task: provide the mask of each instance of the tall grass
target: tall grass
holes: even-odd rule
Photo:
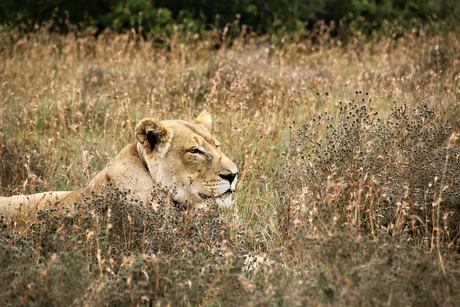
[[[388,33],[368,40],[357,33],[344,42],[329,35],[330,27],[320,22],[314,31],[280,38],[254,36],[239,27],[232,43],[216,30],[201,39],[187,36],[179,26],[171,36],[151,35],[146,38],[134,32],[118,33],[108,30],[96,37],[94,29],[64,36],[51,33],[45,28],[26,34],[17,29],[0,33],[0,124],[1,196],[50,190],[70,190],[86,184],[127,144],[134,141],[133,129],[137,121],[145,117],[192,119],[204,108],[214,114],[213,132],[222,143],[225,151],[241,168],[234,207],[224,211],[212,207],[204,212],[179,211],[168,216],[147,207],[129,207],[123,195],[111,192],[104,197],[95,196],[77,213],[53,216],[53,212],[41,212],[40,222],[21,234],[6,226],[1,231],[1,299],[7,304],[147,305],[151,304],[232,305],[425,305],[454,306],[459,300],[459,288],[458,168],[460,116],[459,101],[459,32],[437,35],[428,27],[404,34],[394,25],[388,25]]]

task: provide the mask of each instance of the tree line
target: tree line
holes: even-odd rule
[[[145,32],[157,30],[169,24],[193,24],[197,29],[218,27],[223,28],[228,24],[236,21],[247,26],[258,34],[271,33],[279,30],[294,31],[310,26],[322,19],[328,24],[332,21],[350,22],[358,17],[365,22],[367,31],[377,30],[381,28],[385,21],[397,22],[404,27],[431,22],[447,21],[454,24],[460,15],[460,5],[457,0],[318,0],[172,0],[21,0],[2,0],[0,4],[0,25],[8,27],[21,25],[26,29],[31,29],[48,20],[67,21],[75,25],[94,26],[101,30],[108,27],[120,29],[134,29]]]

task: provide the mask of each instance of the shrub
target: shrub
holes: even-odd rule
[[[161,298],[171,303],[186,302],[200,302],[206,298],[206,291],[214,279],[222,281],[219,275],[234,270],[241,271],[241,261],[237,258],[230,262],[225,260],[233,255],[234,248],[226,221],[220,217],[215,203],[204,209],[189,211],[184,207],[177,207],[165,200],[160,189],[154,189],[154,198],[158,208],[151,203],[143,204],[130,197],[128,191],[113,190],[109,188],[102,194],[86,198],[75,207],[41,211],[37,212],[37,220],[25,234],[6,235],[1,242],[2,250],[0,257],[3,268],[2,273],[10,282],[0,286],[5,292],[4,301],[8,303],[22,301],[28,304],[64,305],[72,303],[76,298],[88,295],[102,304],[123,305],[154,300]],[[100,290],[87,289],[89,277],[105,276],[106,281]]]
[[[54,254],[38,263],[34,261],[37,252],[32,242],[27,241],[20,237],[16,236],[10,236],[0,232],[0,301],[3,305],[10,306],[14,306],[26,304],[28,306],[56,306],[71,305],[86,289],[89,284],[89,280],[90,274],[86,268],[86,264],[83,257],[80,253],[73,251],[65,252],[63,251],[58,254]]]
[[[460,148],[456,145],[449,145],[448,140],[451,135],[450,123],[437,123],[434,111],[424,102],[411,109],[406,106],[392,108],[387,118],[382,119],[374,108],[370,106],[372,99],[362,98],[358,95],[354,102],[340,103],[339,112],[335,117],[327,112],[318,116],[294,131],[295,140],[286,156],[285,173],[285,180],[292,196],[292,205],[305,211],[333,207],[330,218],[342,223],[351,223],[368,232],[374,234],[375,230],[383,227],[393,235],[410,232],[414,240],[430,249],[438,242],[446,245],[456,242],[459,234],[460,200],[460,166],[459,162]]]

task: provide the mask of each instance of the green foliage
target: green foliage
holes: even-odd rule
[[[380,29],[386,21],[399,23],[405,28],[410,28],[419,23],[447,20],[455,23],[460,11],[457,1],[452,0],[434,1],[408,1],[390,0],[378,1],[374,0],[364,1],[347,0],[343,1],[332,0],[324,1],[313,0],[309,1],[278,1],[274,0],[262,1],[255,0],[229,1],[220,0],[211,2],[191,1],[125,0],[71,1],[37,0],[17,1],[9,0],[0,2],[0,23],[10,23],[14,25],[24,23],[31,27],[53,18],[56,22],[55,27],[60,31],[71,30],[61,22],[67,19],[71,24],[93,25],[101,29],[112,27],[120,29],[135,29],[142,32],[157,31],[166,25],[195,23],[198,27],[202,25],[222,28],[236,21],[259,33],[271,33],[302,30],[307,23],[311,25],[323,19],[326,23],[343,21],[347,23],[359,17],[362,21],[361,26],[363,31],[370,34],[372,30]]]
[[[138,0],[134,1],[129,1],[125,2],[119,1],[110,6],[110,12],[105,14],[105,16],[101,16],[97,25],[103,27],[111,27],[132,29],[130,28],[141,30],[143,27],[149,31],[157,31],[162,27],[171,22],[171,12],[167,9],[161,8],[157,9],[153,7],[151,1],[143,0]]]

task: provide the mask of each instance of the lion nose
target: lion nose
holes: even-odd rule
[[[237,177],[238,172],[234,173],[233,174],[230,170],[228,173],[229,174],[223,175],[225,174],[220,174],[220,177],[229,181],[231,185],[235,179],[236,175]]]

